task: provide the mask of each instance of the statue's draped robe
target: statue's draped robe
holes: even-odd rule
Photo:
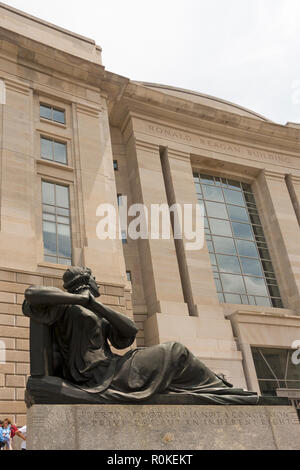
[[[83,390],[92,394],[100,394],[102,398],[112,402],[137,402],[148,399],[157,394],[169,393],[196,395],[200,394],[213,404],[257,404],[258,396],[253,393],[234,388],[211,371],[185,347],[179,343],[173,342],[146,348],[140,348],[128,351],[123,357],[112,352],[109,343],[118,350],[129,348],[133,344],[135,337],[122,337],[114,327],[105,319],[98,316],[86,308],[75,305],[56,305],[32,306],[26,300],[23,305],[23,313],[35,321],[54,328],[55,336],[62,359],[63,373],[63,379]]]

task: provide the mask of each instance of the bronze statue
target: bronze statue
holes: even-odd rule
[[[63,276],[65,292],[57,288],[33,286],[26,290],[23,312],[35,324],[43,325],[52,330],[51,342],[46,347],[46,355],[51,351],[53,361],[52,372],[32,372],[27,387],[28,400],[30,404],[37,403],[133,403],[146,402],[159,396],[167,400],[175,397],[180,404],[180,397],[190,397],[194,403],[229,404],[257,404],[259,397],[254,393],[235,388],[210,370],[183,345],[176,342],[172,342],[151,347],[131,349],[123,355],[114,354],[111,350],[110,345],[119,350],[129,348],[134,342],[138,330],[133,321],[127,317],[105,306],[96,300],[100,295],[96,281],[90,269],[77,267],[68,269]],[[44,355],[44,350],[37,351],[35,345],[41,335],[35,335],[32,329],[31,336],[31,363],[37,355]]]

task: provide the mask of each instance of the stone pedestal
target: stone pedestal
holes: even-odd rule
[[[34,405],[28,412],[27,448],[33,450],[190,450],[300,450],[300,429],[298,417],[295,408],[288,406],[203,406],[181,405]]]

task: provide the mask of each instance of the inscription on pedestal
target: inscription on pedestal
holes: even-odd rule
[[[28,412],[28,449],[71,450],[207,450],[251,450],[300,449],[300,425],[295,408],[287,406],[212,406],[178,405],[66,405],[59,406],[42,405],[35,405]],[[43,416],[44,422],[40,421]]]

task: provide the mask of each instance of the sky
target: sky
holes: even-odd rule
[[[91,38],[103,49],[103,65],[108,70],[135,80],[159,83],[187,89],[218,97],[250,109],[278,123],[300,122],[300,36],[299,32],[300,16],[300,0],[102,0],[53,0],[49,2],[38,0],[1,0],[7,4],[62,27]]]

